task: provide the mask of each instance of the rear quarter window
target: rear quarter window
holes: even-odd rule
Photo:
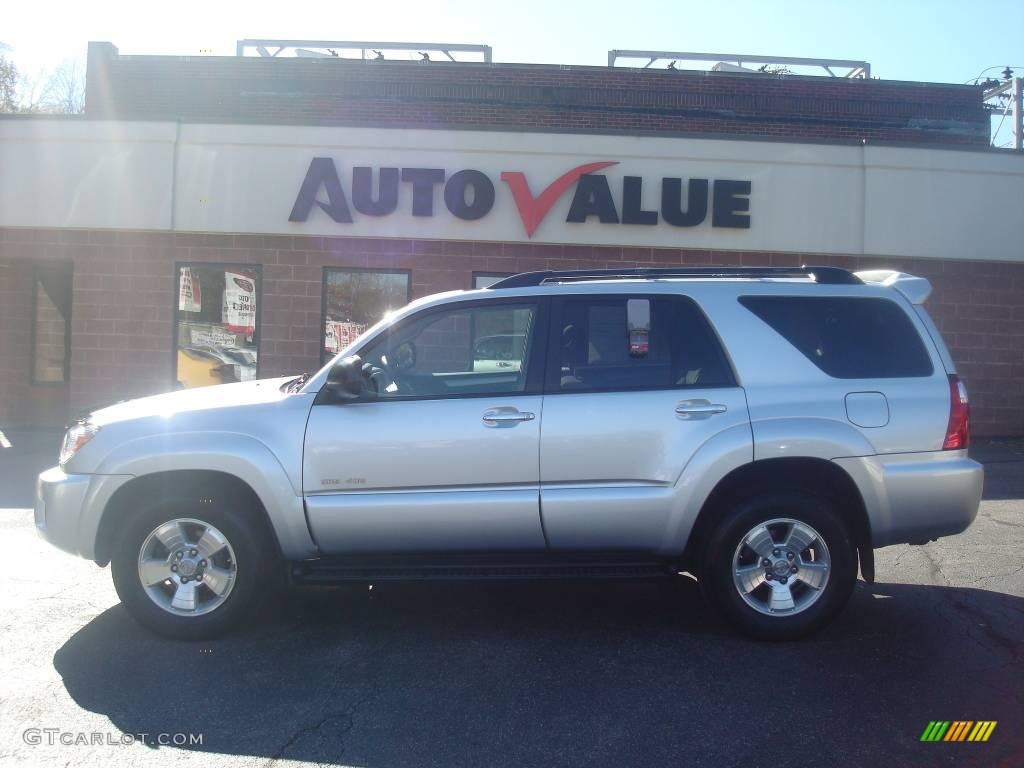
[[[827,375],[841,379],[927,377],[933,373],[933,367],[925,346],[907,314],[893,301],[881,298],[788,296],[744,296],[739,298],[741,304],[773,329]]]

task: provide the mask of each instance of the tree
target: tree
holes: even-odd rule
[[[79,114],[84,111],[85,89],[85,79],[79,59],[67,58],[48,76],[43,92],[41,101],[45,111],[64,114]]]
[[[11,48],[0,42],[0,113],[33,113],[78,114],[84,112],[85,81],[83,65],[78,58],[67,58],[51,71],[42,70],[31,76],[19,71],[13,60],[7,54]]]
[[[17,111],[18,103],[18,88],[20,80],[17,68],[13,62],[3,55],[9,47],[0,42],[0,112],[7,113]]]

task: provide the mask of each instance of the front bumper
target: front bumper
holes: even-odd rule
[[[875,548],[902,543],[921,544],[940,537],[957,534],[967,529],[976,517],[982,496],[984,477],[983,465],[967,457],[967,451],[937,451],[922,453],[881,455],[866,457],[835,459],[853,478],[860,489],[871,527],[872,544]]]
[[[90,559],[94,559],[97,534],[102,513],[114,492],[132,477],[131,475],[99,475],[67,474],[59,467],[54,467],[40,474],[37,481],[34,511],[36,529],[44,539],[62,550]]]

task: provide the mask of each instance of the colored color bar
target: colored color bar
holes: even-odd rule
[[[951,726],[946,736],[943,740],[946,741],[958,741],[961,733],[967,724],[967,721],[954,721]]]
[[[919,740],[923,742],[947,741],[951,742],[974,741],[978,742],[987,741],[997,725],[997,721],[930,721]]]

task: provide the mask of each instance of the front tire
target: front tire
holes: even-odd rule
[[[250,619],[257,605],[268,603],[264,598],[271,589],[279,560],[261,522],[235,504],[214,494],[198,492],[152,503],[127,520],[111,561],[112,578],[119,597],[134,619],[152,632],[174,639],[212,639]]]
[[[857,570],[857,550],[848,525],[844,522],[833,499],[806,491],[796,490],[773,492],[732,502],[725,507],[726,513],[709,538],[703,552],[699,578],[705,596],[737,629],[756,639],[781,640],[798,638],[814,632],[832,620],[846,604],[855,585]]]

